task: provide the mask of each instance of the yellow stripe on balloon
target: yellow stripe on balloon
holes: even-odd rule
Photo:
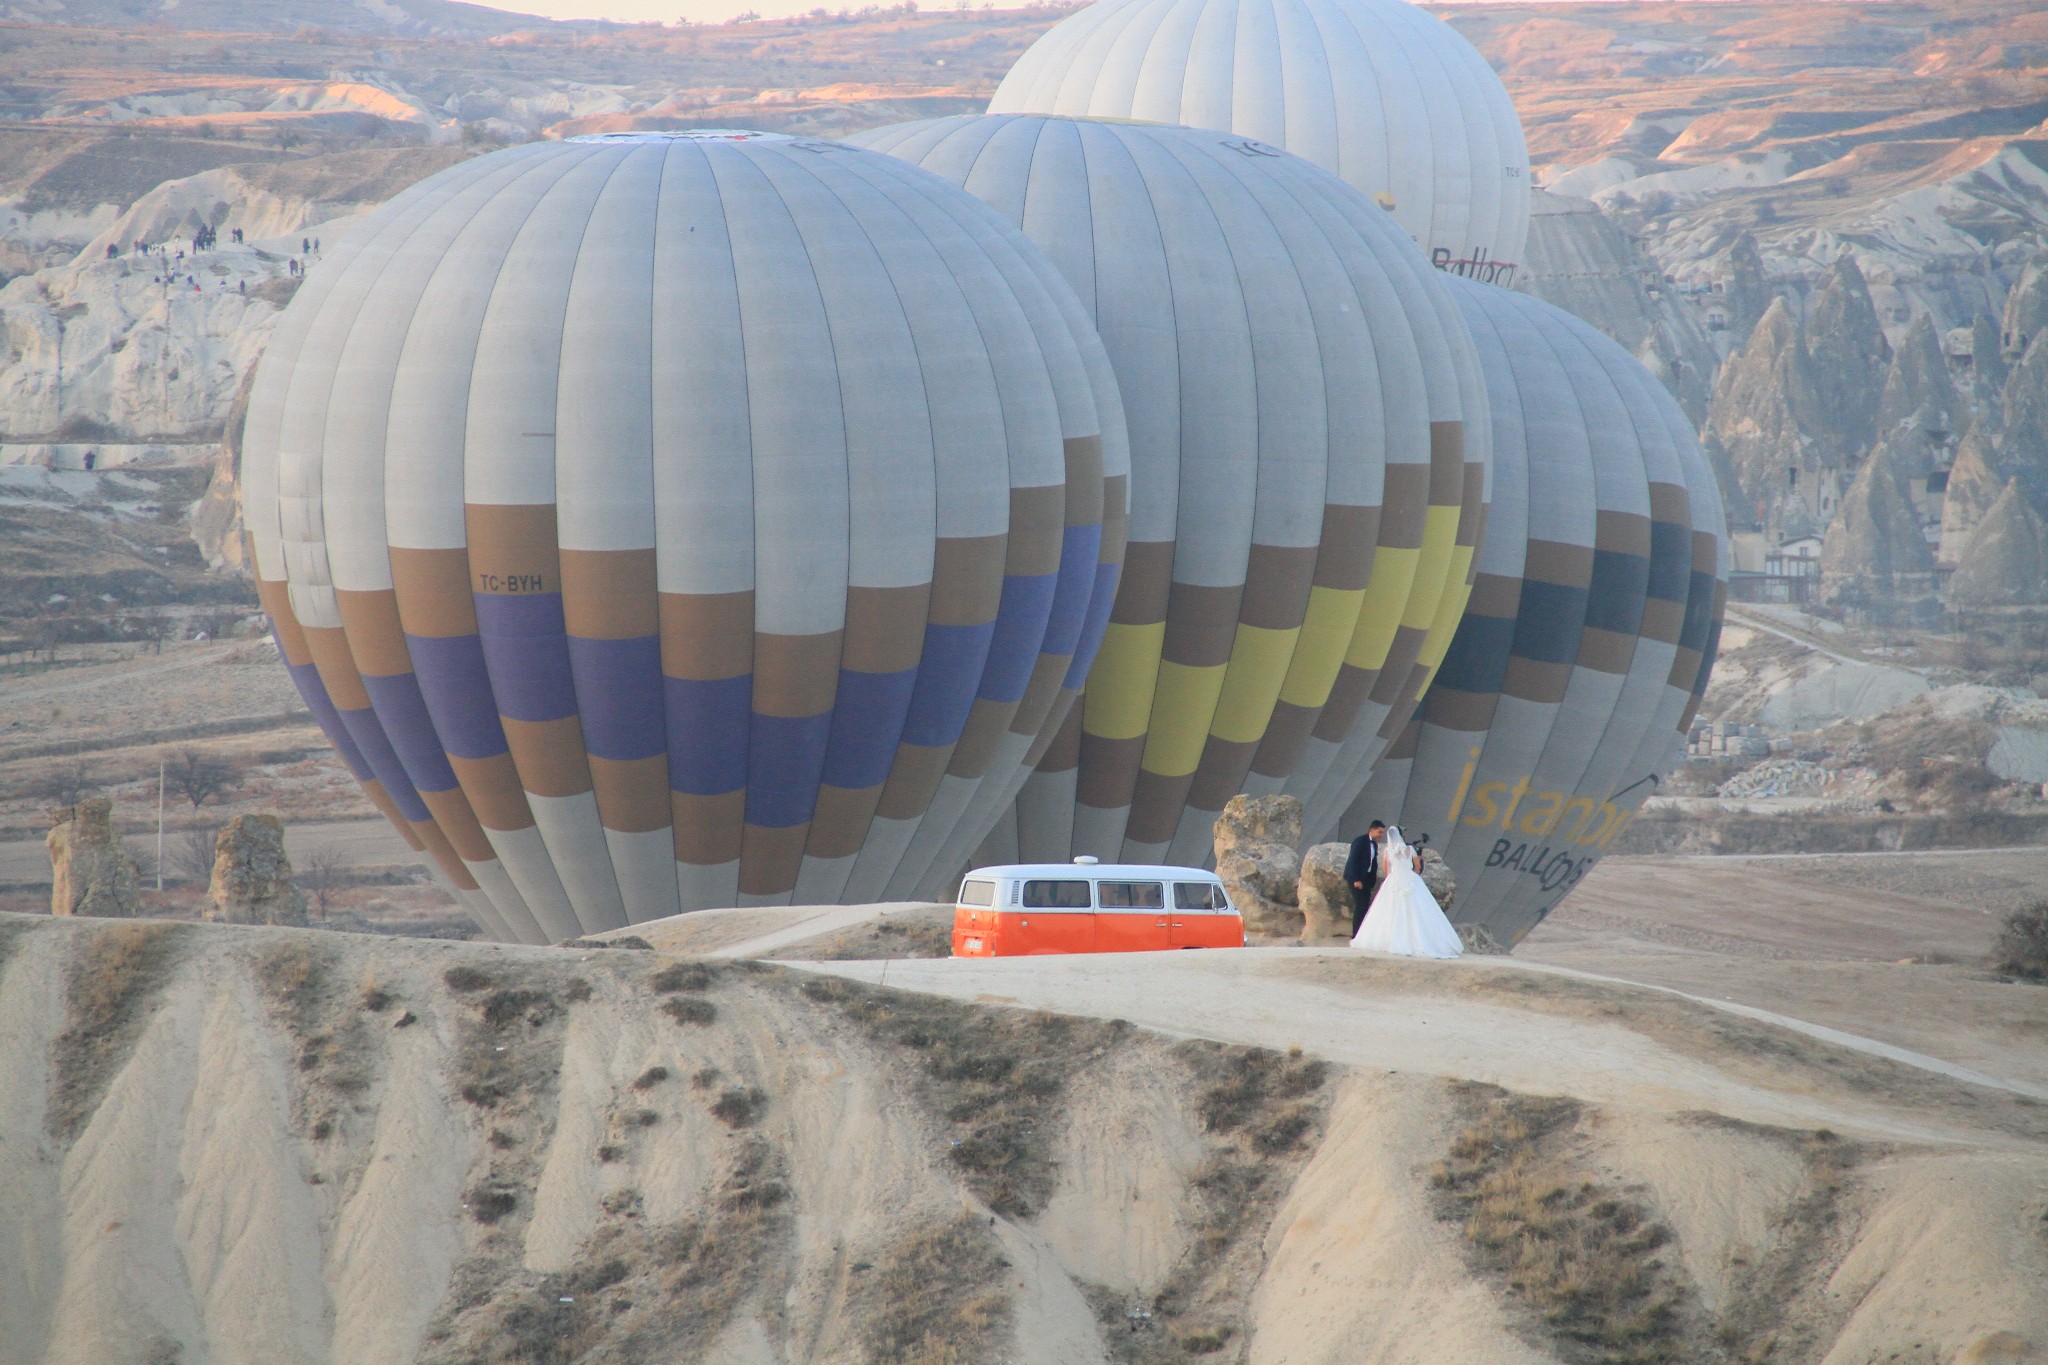
[[[1344,661],[1361,670],[1376,671],[1384,665],[1414,588],[1422,550],[1381,546],[1376,548],[1361,610]]]
[[[1462,510],[1457,506],[1431,506],[1427,508],[1420,561],[1402,624],[1410,629],[1427,631],[1435,624],[1439,605],[1449,581],[1453,555],[1457,549],[1456,534]]]
[[[1084,695],[1082,729],[1089,735],[1112,740],[1127,740],[1144,736],[1149,725],[1165,634],[1165,623],[1129,624],[1110,622],[1089,674]]]
[[[1263,738],[1288,670],[1302,628],[1275,629],[1238,625],[1226,678],[1210,728],[1211,735],[1228,742],[1248,744]]]
[[[1279,695],[1287,704],[1309,710],[1320,710],[1326,703],[1354,634],[1366,596],[1365,589],[1340,589],[1318,586],[1311,589],[1305,617],[1287,674]]]
[[[1192,774],[1198,767],[1229,665],[1191,666],[1163,660],[1159,667],[1148,738],[1141,763],[1145,770],[1164,777],[1180,777]]]
[[[1472,592],[1470,569],[1475,553],[1474,546],[1456,546],[1453,552],[1450,577],[1441,598],[1436,618],[1426,637],[1418,658],[1426,671],[1416,691],[1418,699],[1427,688],[1444,659],[1466,611]]]

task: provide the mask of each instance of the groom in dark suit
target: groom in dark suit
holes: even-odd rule
[[[1381,854],[1387,828],[1383,821],[1373,820],[1365,833],[1352,841],[1343,877],[1352,891],[1353,901],[1352,936],[1357,936],[1383,873]]]

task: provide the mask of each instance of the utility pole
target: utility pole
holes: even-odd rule
[[[156,889],[160,894],[163,890],[164,850],[165,764],[165,760],[160,757],[159,766],[159,795],[157,816]]]

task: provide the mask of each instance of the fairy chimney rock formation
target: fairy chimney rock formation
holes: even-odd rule
[[[1968,538],[1947,588],[1950,604],[1959,607],[2038,605],[2048,600],[2048,532],[2015,481],[2010,483]]]
[[[1817,530],[1819,509],[1814,502],[1818,471],[1829,449],[1819,438],[1823,406],[1800,325],[1784,298],[1773,300],[1741,350],[1730,356],[1720,372],[1708,410],[1707,436],[1726,453],[1736,483],[1742,509],[1782,535]]]
[[[111,824],[111,801],[105,798],[93,798],[53,812],[54,825],[45,839],[52,863],[51,914],[61,916],[132,917],[138,913],[138,878],[135,864],[121,844]]]
[[[1213,827],[1217,873],[1243,916],[1248,933],[1293,936],[1302,931],[1302,914],[1295,903],[1302,862],[1298,849],[1302,836],[1303,806],[1298,798],[1286,795],[1232,796]]]
[[[223,826],[217,838],[215,862],[211,876],[206,918],[235,924],[302,925],[307,921],[304,898],[294,885],[291,865],[284,849],[282,821],[272,814],[238,815]]]
[[[1836,260],[1825,283],[1814,296],[1804,330],[1826,425],[1822,434],[1835,443],[1836,453],[1852,461],[1868,449],[1878,431],[1872,395],[1882,393],[1892,357],[1866,283],[1854,256],[1846,253]]]
[[[1899,483],[1888,450],[1881,447],[1867,462],[1843,498],[1840,513],[1824,537],[1820,559],[1822,601],[1839,605],[1881,608],[1892,606],[1902,597],[1924,596],[1931,586],[1933,558],[1918,519]]]
[[[1937,558],[1950,566],[1958,562],[1969,537],[2002,495],[2007,481],[1997,476],[1995,451],[1981,424],[1974,424],[1961,443],[1951,469],[1943,499],[1940,539]]]
[[[1950,437],[1959,430],[1963,419],[1963,405],[1950,376],[1930,316],[1923,313],[1914,320],[1893,356],[1880,399],[1877,417],[1877,430],[1881,437],[1908,423],[1927,434]]]
[[[1353,902],[1351,890],[1344,881],[1343,873],[1349,854],[1349,845],[1340,841],[1314,845],[1303,855],[1297,886],[1297,904],[1303,919],[1301,938],[1304,943],[1314,944],[1333,937],[1345,937],[1349,935]]]

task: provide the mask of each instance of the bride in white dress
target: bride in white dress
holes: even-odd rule
[[[1356,948],[1424,958],[1457,958],[1463,953],[1458,935],[1416,870],[1418,855],[1404,840],[1398,827],[1388,828],[1381,862],[1387,872],[1351,945]]]

